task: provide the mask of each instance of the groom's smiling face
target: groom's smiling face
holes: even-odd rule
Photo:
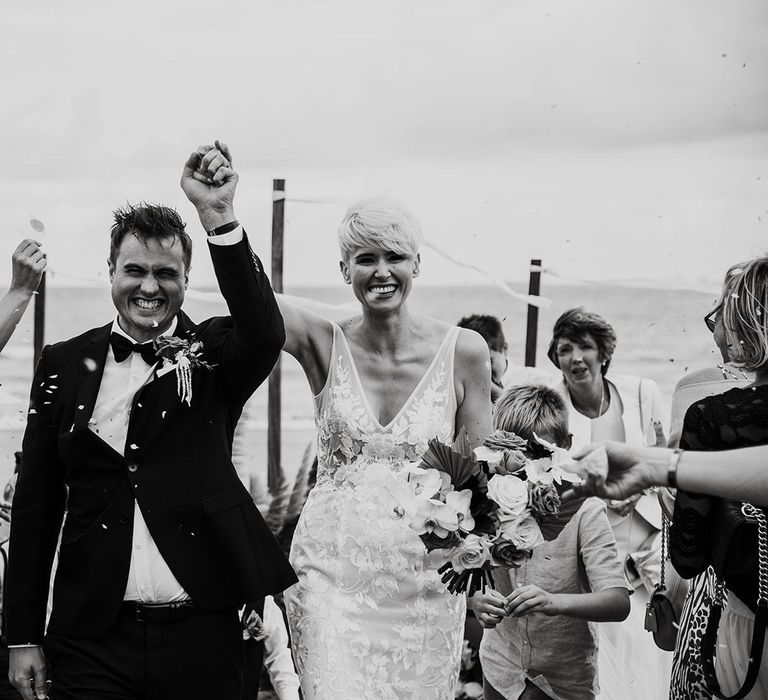
[[[118,251],[114,264],[110,264],[111,291],[113,302],[118,312],[120,327],[137,342],[144,342],[152,339],[168,329],[182,305],[188,280],[188,273],[184,260],[184,253],[180,240],[172,236],[153,238],[140,238],[130,234],[125,236]]]

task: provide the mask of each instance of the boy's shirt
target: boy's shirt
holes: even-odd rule
[[[597,623],[571,617],[534,614],[519,618],[507,617],[493,629],[485,629],[480,649],[480,657],[484,675],[495,689],[506,697],[517,698],[523,690],[527,678],[555,700],[591,700],[598,693],[597,672]],[[499,571],[495,577],[497,591],[506,596],[522,585],[533,584],[550,593],[579,593],[596,592],[610,588],[625,588],[630,590],[618,557],[615,540],[607,518],[605,504],[597,498],[587,498],[556,538],[534,549],[533,556],[518,569]]]

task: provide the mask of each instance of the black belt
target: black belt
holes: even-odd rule
[[[164,604],[152,604],[129,601],[124,601],[121,607],[120,614],[131,618],[139,622],[155,622],[176,621],[199,615],[206,614],[210,612],[197,606],[190,600],[185,600]]]

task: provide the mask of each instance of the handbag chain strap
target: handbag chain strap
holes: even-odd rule
[[[758,531],[758,596],[757,603],[758,607],[768,605],[768,526],[765,515],[762,510],[757,508],[749,503],[743,503],[742,508],[742,513],[747,520],[757,521]]]
[[[661,548],[661,558],[660,575],[658,587],[658,591],[665,589],[665,562],[669,555],[668,551],[669,521],[665,513],[662,510]]]
[[[740,688],[733,695],[725,695],[720,688],[716,675],[714,658],[719,624],[725,598],[725,583],[720,577],[716,577],[715,596],[703,637],[701,649],[703,669],[708,690],[716,697],[728,700],[738,700],[745,697],[753,688],[760,671],[766,627],[768,626],[768,525],[764,512],[748,503],[742,503],[741,513],[746,520],[756,523],[758,528],[758,591],[757,608],[753,625],[752,639],[746,676]]]

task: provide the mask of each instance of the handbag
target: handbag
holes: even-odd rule
[[[717,523],[721,528],[711,550],[712,566],[718,578],[714,601],[702,640],[701,654],[706,685],[713,696],[727,700],[738,700],[745,697],[752,689],[759,674],[763,651],[765,633],[768,622],[768,523],[764,511],[750,504],[731,501],[720,501],[717,507]],[[756,606],[749,605],[755,612],[747,673],[740,689],[734,694],[727,696],[722,693],[715,671],[715,661],[719,623],[726,599],[725,592],[726,586],[733,591],[731,582],[740,582],[746,577],[756,582],[757,590]],[[757,525],[757,552],[754,545],[754,529]],[[757,577],[754,576],[753,562],[757,558]],[[752,601],[743,598],[745,605]]]
[[[655,645],[665,651],[674,651],[684,599],[687,594],[688,585],[671,567],[667,572],[666,563],[668,556],[668,535],[669,523],[666,513],[662,512],[661,547],[661,561],[659,581],[654,588],[646,607],[644,626],[645,630],[652,633]]]

